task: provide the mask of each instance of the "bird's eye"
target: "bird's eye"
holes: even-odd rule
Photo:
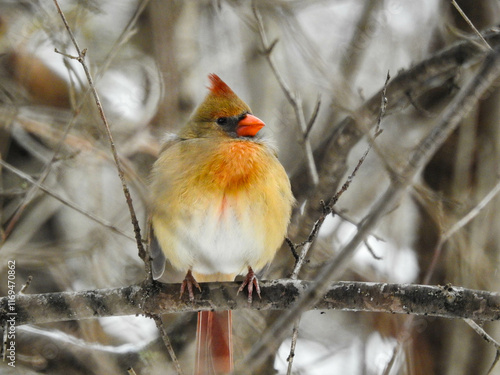
[[[221,117],[216,120],[217,124],[222,125],[226,125],[228,121],[228,118],[226,117]]]

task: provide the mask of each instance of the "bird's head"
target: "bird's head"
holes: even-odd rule
[[[205,99],[197,108],[186,126],[181,133],[180,136],[184,138],[196,138],[222,136],[236,138],[242,137],[251,138],[257,135],[257,134],[265,124],[255,116],[251,114],[249,106],[244,102],[215,74],[209,74],[210,83],[209,92]]]

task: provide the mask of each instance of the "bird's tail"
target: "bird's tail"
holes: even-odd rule
[[[233,369],[232,332],[232,311],[201,311],[198,313],[197,334],[197,347],[195,375],[217,375],[231,373]]]

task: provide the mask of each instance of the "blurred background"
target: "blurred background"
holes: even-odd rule
[[[379,109],[373,109],[371,118],[359,120],[359,109],[383,87],[388,70],[393,77],[461,40],[474,38],[472,30],[449,1],[427,0],[270,0],[253,2],[261,17],[269,43],[276,41],[271,56],[282,78],[301,101],[306,120],[313,114],[319,97],[322,103],[308,137],[321,176],[333,166],[324,163],[324,154],[337,151],[345,177],[323,180],[314,188],[305,167],[303,140],[295,113],[266,59],[251,2],[234,0],[172,1],[100,0],[59,1],[81,48],[87,48],[86,58],[108,118],[142,228],[145,235],[149,172],[165,132],[176,132],[207,93],[208,73],[216,73],[266,122],[265,133],[275,142],[298,201],[288,236],[294,243],[304,241],[320,211],[319,199],[329,200],[355,166],[373,135],[360,124],[357,142],[336,142],[335,149],[325,149],[345,118],[374,125]],[[0,157],[5,164],[0,169],[0,295],[7,295],[7,260],[16,260],[16,282],[20,287],[30,275],[34,277],[27,294],[119,287],[144,280],[144,265],[138,257],[129,215],[103,126],[80,64],[54,51],[76,54],[53,1],[0,0]],[[439,254],[435,250],[441,235],[468,212],[498,183],[500,163],[499,91],[494,87],[486,94],[420,174],[416,182],[357,252],[342,280],[444,284],[496,291],[499,287],[500,199],[493,199],[478,216],[446,242]],[[486,374],[496,354],[465,322],[431,318],[334,311],[313,311],[303,314],[292,374]],[[169,374],[175,372],[152,319],[131,316],[18,327],[16,369],[0,363],[1,374],[124,374],[130,366],[139,374]],[[418,97],[412,97],[409,81],[406,102],[390,109],[382,121],[383,133],[336,208],[338,214],[328,218],[299,278],[311,279],[322,264],[336,254],[390,183],[387,165],[396,170],[406,165],[410,151],[436,125],[440,114],[474,70],[479,59],[452,72],[451,76],[422,82]],[[185,373],[192,372],[196,317],[194,313],[163,317]],[[236,311],[235,316],[236,365],[278,313]],[[497,0],[457,1],[479,31],[495,26],[500,20],[500,4]],[[285,341],[277,353],[271,353],[259,374],[286,374],[290,340]],[[261,278],[289,277],[295,260],[285,246]],[[483,325],[493,337],[500,337],[498,323]],[[32,185],[22,174],[37,180],[45,189]],[[172,271],[167,281],[180,281]]]

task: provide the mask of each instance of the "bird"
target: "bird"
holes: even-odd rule
[[[199,282],[234,281],[235,277],[247,273],[239,291],[247,290],[250,304],[254,290],[260,298],[260,289],[256,274],[271,262],[286,236],[294,200],[288,176],[278,159],[276,150],[260,132],[265,125],[217,74],[209,74],[208,94],[177,134],[168,136],[152,169],[150,190],[151,194],[151,223],[156,245],[151,248],[152,275],[156,281],[163,275],[166,259],[176,269],[186,274],[181,287],[181,297],[186,290],[190,299],[194,300],[194,288],[200,289]],[[233,372],[231,320],[231,312],[199,311],[198,318],[195,374],[223,374]]]

